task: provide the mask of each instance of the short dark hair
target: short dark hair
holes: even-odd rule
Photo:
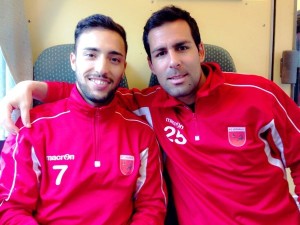
[[[201,39],[199,29],[197,23],[193,17],[191,17],[190,13],[178,7],[171,5],[172,6],[167,6],[153,13],[149,19],[147,21],[145,26],[144,27],[143,38],[143,42],[145,50],[149,58],[150,59],[151,59],[150,48],[149,44],[148,35],[151,30],[164,24],[168,22],[172,22],[178,20],[183,20],[187,22],[190,28],[193,39],[198,49],[199,49],[199,44],[201,43]]]
[[[101,14],[94,14],[79,21],[76,27],[74,35],[75,42],[74,49],[76,53],[77,41],[77,40],[82,33],[87,30],[95,28],[101,28],[117,32],[122,38],[124,42],[125,46],[125,50],[127,54],[128,46],[126,38],[126,32],[123,27],[119,24],[115,22],[114,22],[112,18]]]

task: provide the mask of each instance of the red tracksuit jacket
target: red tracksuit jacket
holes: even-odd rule
[[[163,225],[166,208],[165,189],[162,177],[160,155],[157,141],[152,129],[138,117],[119,106],[116,97],[112,103],[104,107],[91,107],[81,97],[76,88],[74,88],[71,97],[54,103],[46,104],[36,107],[31,111],[32,129],[22,128],[17,136],[10,136],[6,142],[2,151],[0,187],[0,224],[22,224],[89,225],[154,224]]]
[[[300,111],[297,105],[273,82],[258,76],[229,73],[223,73],[217,64],[208,63],[201,65],[207,78],[206,82],[197,92],[194,111],[174,98],[170,96],[159,86],[142,90],[121,90],[117,93],[124,104],[138,115],[143,115],[154,129],[160,144],[166,155],[166,167],[171,179],[171,185],[180,225],[283,225],[287,224],[300,225],[300,214],[294,199],[289,193],[288,183],[286,179],[286,168],[290,168],[296,188],[295,193],[300,197]],[[54,89],[49,85],[50,91],[50,97],[54,97]],[[66,84],[62,95],[68,95],[68,88]]]

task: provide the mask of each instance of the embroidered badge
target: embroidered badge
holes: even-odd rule
[[[228,138],[229,142],[232,146],[239,147],[243,146],[245,144],[246,140],[246,128],[244,127],[228,127]]]
[[[120,155],[120,169],[122,173],[122,174],[126,175],[130,175],[133,171],[134,167],[134,156],[128,155]]]

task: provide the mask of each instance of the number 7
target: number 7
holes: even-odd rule
[[[53,168],[55,170],[60,170],[60,171],[56,179],[56,180],[55,184],[58,185],[60,185],[62,178],[63,174],[64,174],[68,167],[67,165],[54,165]]]

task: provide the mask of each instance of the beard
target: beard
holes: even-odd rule
[[[115,88],[106,93],[106,95],[98,96],[93,94],[93,93],[87,85],[81,82],[77,79],[77,86],[79,90],[79,91],[84,99],[89,102],[92,103],[97,106],[104,105],[110,103],[114,97],[116,91],[118,87]]]

